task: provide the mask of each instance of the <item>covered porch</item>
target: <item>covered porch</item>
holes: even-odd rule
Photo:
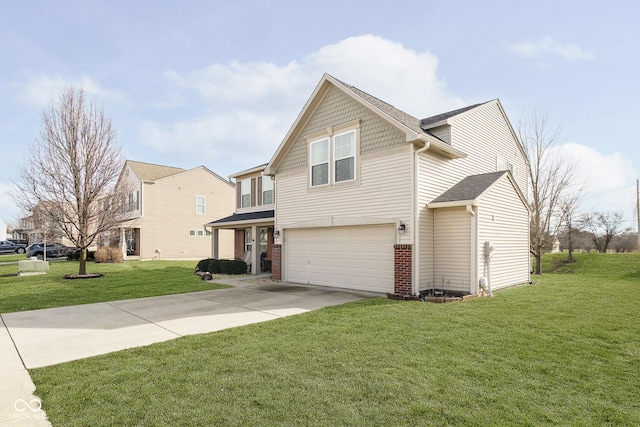
[[[264,211],[236,214],[205,224],[205,229],[211,230],[212,240],[212,258],[219,259],[219,230],[234,230],[234,258],[244,260],[247,264],[251,274],[259,274],[271,270],[271,264],[274,239],[274,209]]]

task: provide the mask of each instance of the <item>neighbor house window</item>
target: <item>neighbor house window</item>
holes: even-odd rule
[[[251,179],[245,179],[241,181],[241,207],[243,208],[252,206],[251,205]]]
[[[205,197],[203,196],[196,196],[196,213],[199,214],[204,214],[205,212]]]
[[[196,235],[196,230],[194,229],[190,229],[189,232],[189,237],[195,237]]]
[[[311,143],[310,147],[311,165],[311,186],[319,186],[329,184],[329,138],[327,138],[322,140]]]
[[[273,179],[269,176],[262,176],[262,205],[268,205],[273,204]]]
[[[350,181],[355,178],[355,130],[334,136],[334,182]]]
[[[204,230],[200,229],[196,230],[197,232],[197,236],[199,237],[203,237],[205,235]]]

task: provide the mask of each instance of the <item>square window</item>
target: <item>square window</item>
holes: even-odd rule
[[[204,230],[200,229],[198,229],[197,232],[197,236],[199,237],[203,237],[204,235]]]
[[[196,235],[196,230],[194,229],[190,229],[189,232],[189,237],[195,237]]]

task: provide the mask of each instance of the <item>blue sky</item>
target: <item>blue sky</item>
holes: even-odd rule
[[[21,215],[8,195],[18,168],[41,131],[41,115],[49,100],[68,84],[82,86],[90,98],[105,110],[119,131],[119,141],[128,159],[188,168],[204,165],[223,177],[268,161],[325,71],[419,118],[467,105],[499,97],[515,127],[523,114],[540,111],[561,128],[560,149],[578,164],[579,185],[583,185],[583,210],[621,211],[628,226],[634,226],[635,181],[640,175],[640,113],[639,94],[640,57],[638,53],[640,2],[627,2],[555,1],[518,2],[504,1],[261,1],[87,1],[46,1],[5,2],[0,19],[0,145],[5,162],[0,170],[0,217],[9,223]]]

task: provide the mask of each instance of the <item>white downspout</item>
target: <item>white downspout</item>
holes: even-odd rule
[[[419,213],[419,192],[418,188],[420,181],[420,168],[419,155],[430,148],[430,142],[425,141],[424,146],[415,151],[414,164],[414,169],[412,191],[412,198],[414,206],[412,216],[413,236],[414,248],[412,258],[413,273],[412,288],[412,295],[419,295],[420,272],[419,259],[420,234]]]

